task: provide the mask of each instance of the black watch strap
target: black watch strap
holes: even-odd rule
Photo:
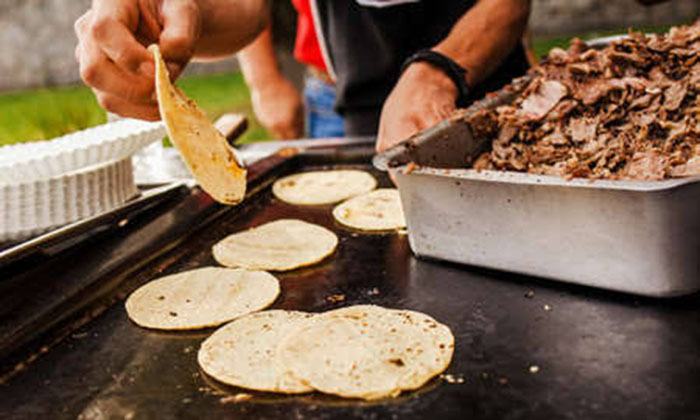
[[[418,51],[406,59],[403,63],[401,69],[401,75],[411,63],[422,62],[427,62],[439,68],[450,78],[457,88],[458,95],[456,103],[457,107],[464,107],[468,105],[468,99],[471,91],[466,81],[466,76],[467,70],[462,67],[449,57],[436,51],[428,49]]]

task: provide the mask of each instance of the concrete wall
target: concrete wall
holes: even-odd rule
[[[77,69],[74,56],[75,40],[72,29],[73,21],[90,5],[90,0],[1,0],[0,5],[0,89],[16,88],[46,84],[59,84],[76,81]]]
[[[531,26],[534,34],[556,34],[571,33],[599,29],[613,29],[644,25],[661,25],[683,23],[688,23],[700,15],[700,0],[672,0],[652,6],[643,6],[636,0],[533,0],[533,7],[531,17]]]
[[[35,86],[75,83],[79,81],[77,66],[74,58],[75,38],[72,27],[76,18],[88,8],[91,0],[0,0],[0,90],[9,90]],[[535,34],[548,34],[572,32],[599,28],[624,27],[631,25],[686,22],[700,14],[700,0],[672,0],[664,4],[648,8],[640,5],[634,0],[533,0],[532,28]],[[236,68],[234,59],[222,63],[191,66],[190,72],[216,72]],[[277,7],[289,15],[289,9]],[[290,24],[294,19],[286,19],[286,24]]]

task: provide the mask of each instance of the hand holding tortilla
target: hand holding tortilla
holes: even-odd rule
[[[154,63],[145,46],[158,42],[174,80],[192,58],[209,59],[233,54],[251,41],[265,26],[267,19],[267,2],[260,0],[176,0],[92,0],[90,9],[75,22],[75,30],[78,40],[76,56],[80,66],[80,74],[85,83],[92,88],[100,104],[105,110],[127,117],[154,120],[159,120],[157,104],[154,98],[153,72]]]
[[[92,8],[76,21],[75,29],[79,42],[76,52],[82,78],[93,90],[101,106],[107,110],[124,116],[152,120],[159,120],[157,104],[154,98],[153,72],[154,66],[152,59],[146,48],[148,44],[158,42],[175,78],[180,73],[195,51],[196,36],[201,30],[201,11],[196,1],[192,0],[162,2],[162,6],[153,1],[119,0],[99,1],[92,1]]]
[[[229,205],[236,204],[244,198],[246,187],[246,171],[239,164],[234,151],[223,136],[212,124],[194,102],[190,100],[176,87],[171,83],[168,71],[156,44],[149,47],[156,61],[156,87],[160,112],[162,118],[166,124],[170,139],[180,152],[187,165],[203,189],[217,201]]]

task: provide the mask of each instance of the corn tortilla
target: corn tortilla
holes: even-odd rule
[[[276,349],[279,342],[299,321],[311,318],[312,314],[294,311],[271,310],[251,314],[237,319],[219,329],[203,342],[198,354],[198,362],[203,371],[217,380],[226,384],[261,391],[287,393],[306,393],[314,390],[294,377],[277,361]]]
[[[233,150],[221,133],[217,130],[193,101],[189,99],[176,87],[171,83],[168,71],[156,44],[149,47],[154,57],[156,65],[156,90],[161,118],[165,122],[170,140],[180,152],[185,162],[199,184],[213,199],[224,204],[236,204],[244,198],[246,187],[246,170],[240,166]]]
[[[301,323],[283,339],[277,350],[280,362],[296,377],[322,392],[350,398],[374,399],[396,396],[405,390],[417,389],[447,368],[451,360],[454,347],[454,338],[450,330],[427,315],[412,311],[394,310],[368,305],[359,305],[328,312],[314,317]]]
[[[263,309],[272,304],[280,293],[279,281],[267,272],[213,267],[206,267],[163,277],[152,281],[139,288],[128,297],[125,305],[128,316],[134,322],[143,327],[166,330],[183,330],[210,327],[219,325],[246,314]]]
[[[370,174],[364,171],[356,170],[330,170],[326,171],[315,171],[299,173],[282,178],[274,182],[272,190],[274,195],[279,199],[290,204],[299,205],[323,205],[336,203],[373,190],[377,184],[376,179]]]
[[[406,225],[398,190],[394,189],[378,189],[352,198],[340,204],[334,208],[332,213],[336,221],[345,226],[356,229],[366,231],[382,231],[403,229]]]
[[[337,236],[329,230],[321,226],[294,219],[281,219],[241,232],[230,235],[213,246],[213,257],[221,264],[228,267],[281,271],[291,270],[300,267],[315,264],[334,252],[338,242]]]

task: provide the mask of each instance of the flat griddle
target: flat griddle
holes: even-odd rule
[[[700,295],[662,300],[638,297],[443,262],[417,259],[410,252],[407,235],[355,233],[334,223],[329,206],[309,208],[291,206],[272,198],[269,186],[278,177],[298,171],[347,166],[370,170],[385,187],[391,185],[385,174],[370,167],[371,148],[339,146],[300,154],[282,153],[251,166],[251,192],[240,207],[220,207],[195,187],[134,218],[118,230],[102,233],[55,255],[34,255],[2,269],[0,335],[3,373],[0,417],[16,419],[53,418],[193,418],[535,418],[700,418]],[[288,397],[254,392],[250,400],[236,403],[227,397],[247,391],[225,386],[203,375],[195,359],[199,345],[213,330],[185,333],[163,333],[140,328],[129,322],[122,302],[129,292],[155,277],[213,264],[210,246],[228,234],[283,217],[294,217],[326,226],[340,236],[339,248],[333,256],[316,266],[278,275],[283,292],[273,307],[317,312],[353,304],[370,303],[425,312],[451,327],[456,337],[455,355],[446,379],[436,378],[420,390],[378,402],[346,400],[314,394]]]

